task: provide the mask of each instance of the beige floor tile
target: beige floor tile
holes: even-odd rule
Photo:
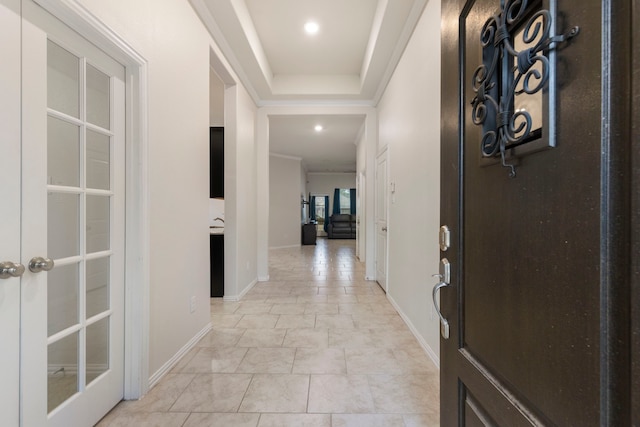
[[[272,308],[273,304],[265,303],[261,301],[245,301],[240,303],[240,305],[234,313],[235,314],[268,314]]]
[[[296,328],[298,329],[288,329],[284,338],[283,347],[312,348],[321,348],[328,347],[329,338],[329,334],[328,330],[324,329]]]
[[[184,373],[234,373],[247,353],[247,348],[219,347],[221,348],[202,347],[194,357],[185,366],[181,368],[179,372]]]
[[[352,316],[347,314],[318,314],[316,317],[316,328],[341,329],[351,329],[355,327],[355,325]]]
[[[369,314],[374,313],[372,309],[370,304],[360,303],[356,302],[346,303],[339,303],[339,314]]]
[[[330,348],[310,349],[298,348],[295,357],[293,368],[293,373],[308,374],[347,374],[344,350],[342,349]]]
[[[311,375],[311,380],[309,392],[309,413],[374,413],[375,409],[371,393],[366,376],[362,375]]]
[[[270,373],[278,373],[287,374],[291,373],[295,355],[295,349],[291,348],[250,348],[247,352],[243,360],[237,368],[236,372],[239,373],[265,374]]]
[[[378,427],[436,427],[439,422],[438,370],[398,314],[376,281],[364,281],[364,265],[355,259],[355,240],[331,241],[320,238],[317,245],[270,251],[270,281],[257,283],[239,302],[211,299],[212,330],[141,400],[122,402],[98,425],[157,426],[265,427],[274,426],[311,427]]]
[[[339,314],[338,304],[334,303],[330,304],[328,303],[310,303],[306,305],[305,314],[320,314],[324,315],[329,314],[335,315]]]
[[[169,373],[140,400],[124,401],[119,406],[120,412],[159,412],[168,411],[179,397],[194,379],[196,375],[186,374],[179,374]]]
[[[247,374],[200,374],[193,380],[171,408],[171,412],[235,412],[237,411],[251,381],[252,376]]]
[[[235,346],[245,332],[245,329],[237,328],[224,328],[220,329],[214,328],[198,342],[197,346],[202,347],[230,347]]]
[[[238,322],[242,319],[243,315],[241,314],[211,314],[211,320],[212,326],[216,328],[232,328],[236,326]]]
[[[191,413],[183,427],[257,427],[260,416],[260,414],[232,413]]]
[[[395,308],[387,301],[383,301],[385,302],[372,303],[368,305],[370,305],[373,312],[381,314],[398,314]]]
[[[318,296],[318,288],[316,287],[310,287],[306,286],[308,287],[301,287],[293,289],[290,293],[290,295],[303,296],[307,296],[311,297]]]
[[[297,302],[301,303],[318,304],[322,304],[322,303],[326,304],[328,300],[328,296],[324,295],[301,295],[303,296],[298,296]],[[308,313],[311,314],[316,314],[314,313]]]
[[[170,373],[175,373],[180,372],[182,368],[188,364],[192,358],[196,355],[200,348],[196,346],[187,352],[176,364],[171,370]]]
[[[288,295],[290,296],[275,296],[266,298],[265,303],[274,304],[296,304],[298,299],[298,296],[294,296]]]
[[[298,304],[294,300],[294,303],[277,303],[273,305],[270,311],[270,314],[287,315],[304,314],[305,309],[304,305]],[[287,298],[292,298],[291,296]]]
[[[400,348],[417,346],[417,340],[413,334],[407,329],[401,330],[401,329],[390,327],[392,328],[377,328],[369,329],[373,347]]]
[[[364,303],[369,303],[373,304],[377,303],[384,304],[389,304],[387,299],[383,292],[383,290],[381,295],[358,295],[357,298],[359,302]]]
[[[239,302],[223,301],[223,298],[211,298],[211,314],[232,314],[239,308],[240,304]]]
[[[404,415],[403,418],[405,422],[405,427],[440,427],[440,418],[438,414],[412,414]]]
[[[329,329],[329,346],[339,348],[369,348],[374,347],[374,341],[369,329],[357,329]]]
[[[274,328],[275,325],[280,315],[260,314],[247,314],[237,323],[236,327],[241,328],[255,328],[259,329],[264,328]]]
[[[247,329],[238,341],[236,345],[238,347],[281,347],[287,331],[286,329]]]
[[[405,423],[403,418],[401,415],[379,414],[333,414],[331,427],[405,427]]]
[[[402,414],[419,413],[436,413],[439,408],[439,395],[437,383],[437,377],[434,375],[369,375],[369,383],[375,404],[376,412],[383,413],[398,413]]]
[[[375,329],[394,327],[392,328],[402,329],[406,327],[403,320],[399,315],[395,314],[387,315],[389,314],[382,314],[371,312],[367,313],[357,313],[353,314],[353,320],[356,327],[361,328],[377,328]]]
[[[355,295],[349,295],[346,294],[342,295],[328,295],[327,299],[328,303],[357,303],[357,296]]]
[[[337,296],[346,295],[345,288],[343,287],[319,287],[318,290],[318,295]]]
[[[332,427],[331,420],[331,415],[327,414],[262,414],[259,422],[258,427]]]
[[[126,414],[121,414],[111,420],[107,417],[97,424],[98,427],[129,427],[133,426],[140,427],[178,427],[182,426],[189,415],[189,413],[177,413],[155,412],[136,412],[138,413]]]
[[[438,375],[439,373],[438,369],[432,360],[427,355],[424,350],[416,345],[415,347],[396,348],[392,350],[395,357],[406,374],[427,374]]]
[[[391,349],[383,348],[372,348],[352,349],[345,349],[345,355],[348,374],[401,374],[405,372]]]
[[[282,314],[274,327],[279,328],[284,328],[288,329],[295,328],[314,328],[316,323],[316,316],[312,314],[300,314],[290,315]]]
[[[306,412],[309,386],[309,375],[286,375],[261,374],[254,375],[250,385],[239,408],[239,412],[295,413],[302,413]]]

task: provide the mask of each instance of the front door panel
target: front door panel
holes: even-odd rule
[[[456,23],[443,29],[443,92],[452,96],[443,97],[442,172],[442,223],[452,226],[452,246],[445,254],[453,264],[452,285],[441,290],[442,312],[451,322],[451,339],[442,341],[442,425],[600,425],[602,393],[601,389],[602,276],[601,225],[608,219],[603,216],[603,178],[609,170],[601,145],[601,3],[533,2],[486,0],[443,2],[443,22]],[[518,51],[514,35],[526,33],[526,21],[540,9],[549,10],[558,34],[580,25],[580,34],[555,49],[556,58],[544,49],[553,76],[539,93],[538,108],[525,103],[507,108],[504,114],[481,120],[493,106],[489,97],[502,107],[514,94],[504,90],[519,69],[512,51],[498,56],[496,76],[480,91],[478,81],[490,71],[478,68],[507,37]],[[523,111],[536,115],[535,143],[518,145],[510,138],[490,156],[482,152],[492,141],[491,128],[513,133],[519,122],[508,117]],[[520,21],[509,22],[524,6],[531,8]],[[503,28],[496,16],[507,16]],[[539,75],[531,75],[531,87]]]

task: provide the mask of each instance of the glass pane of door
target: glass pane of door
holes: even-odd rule
[[[111,131],[111,79],[88,62],[86,58],[77,57],[50,40],[47,44],[48,70],[48,127],[47,131],[48,207],[48,253],[57,266],[48,276],[48,412],[53,411],[74,395],[83,392],[88,384],[109,370],[109,347],[111,309],[109,301],[112,216],[111,209],[113,194],[111,190],[112,164],[111,157],[113,135]]]

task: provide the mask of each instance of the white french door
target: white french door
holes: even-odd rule
[[[12,208],[0,207],[0,221],[3,225],[0,261],[20,262],[24,268],[23,274],[0,281],[9,298],[0,299],[0,318],[10,318],[0,329],[0,336],[7,337],[10,351],[0,359],[11,374],[10,386],[0,385],[0,397],[9,396],[8,415],[0,414],[0,425],[45,426],[91,426],[123,397],[124,323],[124,68],[115,61],[30,0],[0,0],[0,25],[0,33],[11,67],[2,83],[13,96],[0,102],[4,119],[6,110],[17,112],[18,118],[1,134],[9,147],[10,167],[0,173],[3,189],[19,189],[9,193]],[[13,63],[19,64],[17,74]]]

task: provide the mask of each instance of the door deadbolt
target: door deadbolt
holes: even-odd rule
[[[439,234],[439,240],[440,250],[444,252],[448,250],[450,246],[451,242],[450,241],[450,231],[448,225],[444,225],[440,227]]]

